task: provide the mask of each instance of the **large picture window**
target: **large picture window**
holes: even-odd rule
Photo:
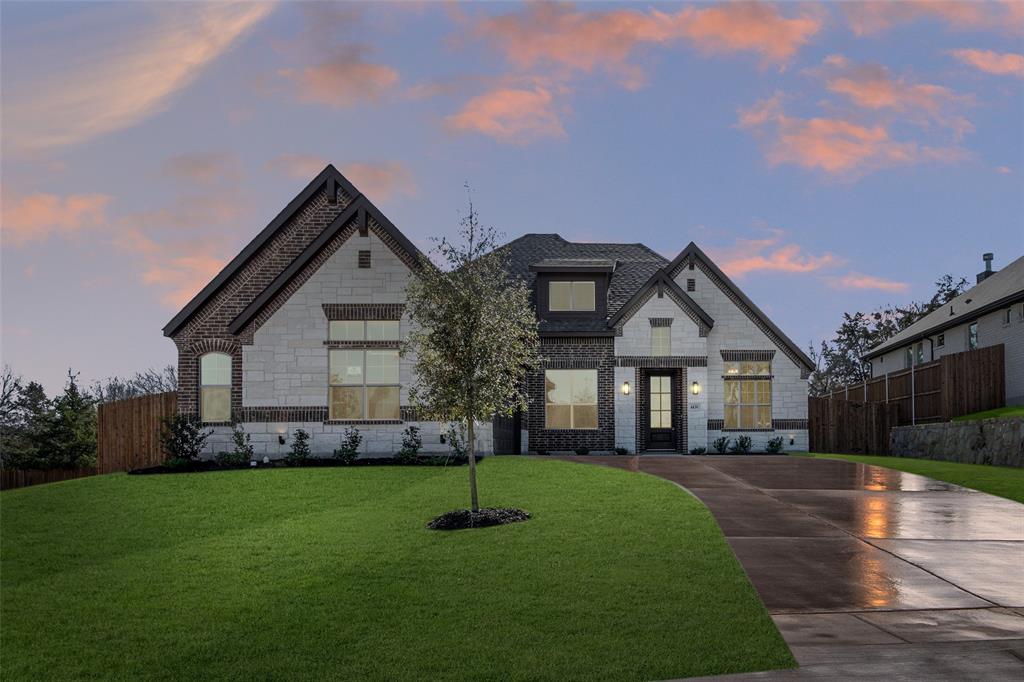
[[[596,429],[598,425],[597,404],[597,369],[573,370],[552,370],[545,371],[545,429]]]
[[[725,363],[724,400],[724,429],[771,429],[771,382],[769,361],[736,361]]]
[[[396,420],[400,418],[399,399],[400,390],[399,379],[399,351],[390,349],[330,349],[329,354],[329,419],[334,420]]]
[[[595,311],[596,297],[596,284],[592,281],[554,281],[549,283],[549,293],[548,306],[550,312],[570,312]]]
[[[200,358],[200,419],[204,422],[227,422],[231,420],[231,356],[227,354],[214,352],[205,354]]]

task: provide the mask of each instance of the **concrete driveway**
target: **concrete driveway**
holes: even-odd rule
[[[562,459],[611,466],[660,476],[683,486],[708,506],[801,666],[798,670],[733,676],[737,679],[923,679],[1024,679],[1024,505],[922,476],[852,462],[779,456],[643,456],[637,457],[567,457]]]

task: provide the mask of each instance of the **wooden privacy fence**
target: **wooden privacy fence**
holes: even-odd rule
[[[921,364],[844,388],[822,397],[840,401],[895,404],[898,408],[898,425],[906,425],[948,421],[964,414],[1003,407],[1005,402],[1004,345],[999,345],[943,356],[938,360]]]
[[[102,404],[98,409],[97,469],[101,474],[124,471],[136,468],[162,464],[165,458],[159,440],[163,420],[177,413],[177,391],[172,391]]]
[[[38,469],[0,469],[0,490],[6,490],[46,483],[50,483],[96,475],[97,467],[83,467],[79,468],[42,470]]]
[[[898,407],[894,404],[857,402],[824,398],[810,398],[808,407],[809,427],[809,445],[812,452],[889,455],[889,431],[896,424]]]

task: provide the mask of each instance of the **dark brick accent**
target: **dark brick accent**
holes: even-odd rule
[[[774,358],[775,350],[722,350],[720,352],[724,361],[770,361]]]
[[[805,430],[809,427],[807,420],[793,419],[772,420],[772,429],[756,429],[752,428],[744,429],[725,429],[723,419],[709,419],[707,423],[708,430],[715,430],[727,432],[772,432],[778,430]]]
[[[616,336],[621,336],[622,332],[622,326],[652,298],[657,294],[661,297],[667,295],[698,327],[700,337],[706,337],[709,331],[707,327],[701,320],[699,316],[680,298],[671,290],[671,289],[660,287],[651,288],[648,294],[642,297],[629,306],[621,319],[617,324],[616,331]]]
[[[707,430],[724,430],[724,419],[707,419]]]
[[[369,269],[371,266],[371,251],[367,250],[358,250],[358,268],[365,269]]]
[[[774,430],[808,430],[808,419],[772,419],[772,425]]]
[[[332,304],[324,303],[322,308],[328,321],[363,320],[380,321],[389,320],[400,320],[404,314],[405,304]]]
[[[691,278],[687,278],[686,292],[695,292],[696,287],[695,284],[695,279]]]
[[[707,356],[617,356],[614,361],[617,367],[669,368],[684,367],[707,367]]]
[[[293,406],[271,407],[250,407],[243,407],[235,413],[236,420],[240,422],[325,422],[328,418],[328,408],[324,406]]]
[[[610,451],[615,447],[614,402],[614,339],[610,337],[549,337],[541,339],[540,354],[544,359],[541,370],[528,375],[526,382],[530,403],[525,419],[525,427],[529,433],[529,446],[531,450],[571,451],[579,447],[586,447],[594,451]],[[598,428],[594,430],[545,430],[545,401],[544,368],[568,368],[597,369],[598,379]]]
[[[323,342],[323,345],[333,348],[352,348],[359,349],[363,348],[380,349],[401,349],[401,341],[371,340],[328,340]]]
[[[178,410],[180,414],[198,417],[199,413],[200,375],[200,361],[202,356],[211,352],[225,353],[231,356],[231,409],[234,414],[241,405],[242,395],[242,359],[241,346],[233,339],[212,338],[195,341],[185,348],[179,348],[178,379],[179,383],[178,394]]]
[[[651,327],[671,327],[674,318],[649,318],[649,320]]]
[[[679,367],[670,372],[674,378],[673,395],[673,420],[676,433],[676,450],[683,453],[688,452],[688,394],[686,390],[687,380],[687,371],[685,367]],[[651,374],[665,374],[666,366],[649,368],[638,368],[636,380],[636,434],[637,452],[641,453],[646,450],[650,413],[648,407],[648,379]]]

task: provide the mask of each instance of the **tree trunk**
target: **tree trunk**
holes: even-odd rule
[[[475,446],[474,420],[471,418],[467,420],[468,424],[467,429],[467,448],[470,486],[471,500],[471,508],[473,512],[479,511],[476,475]]]

